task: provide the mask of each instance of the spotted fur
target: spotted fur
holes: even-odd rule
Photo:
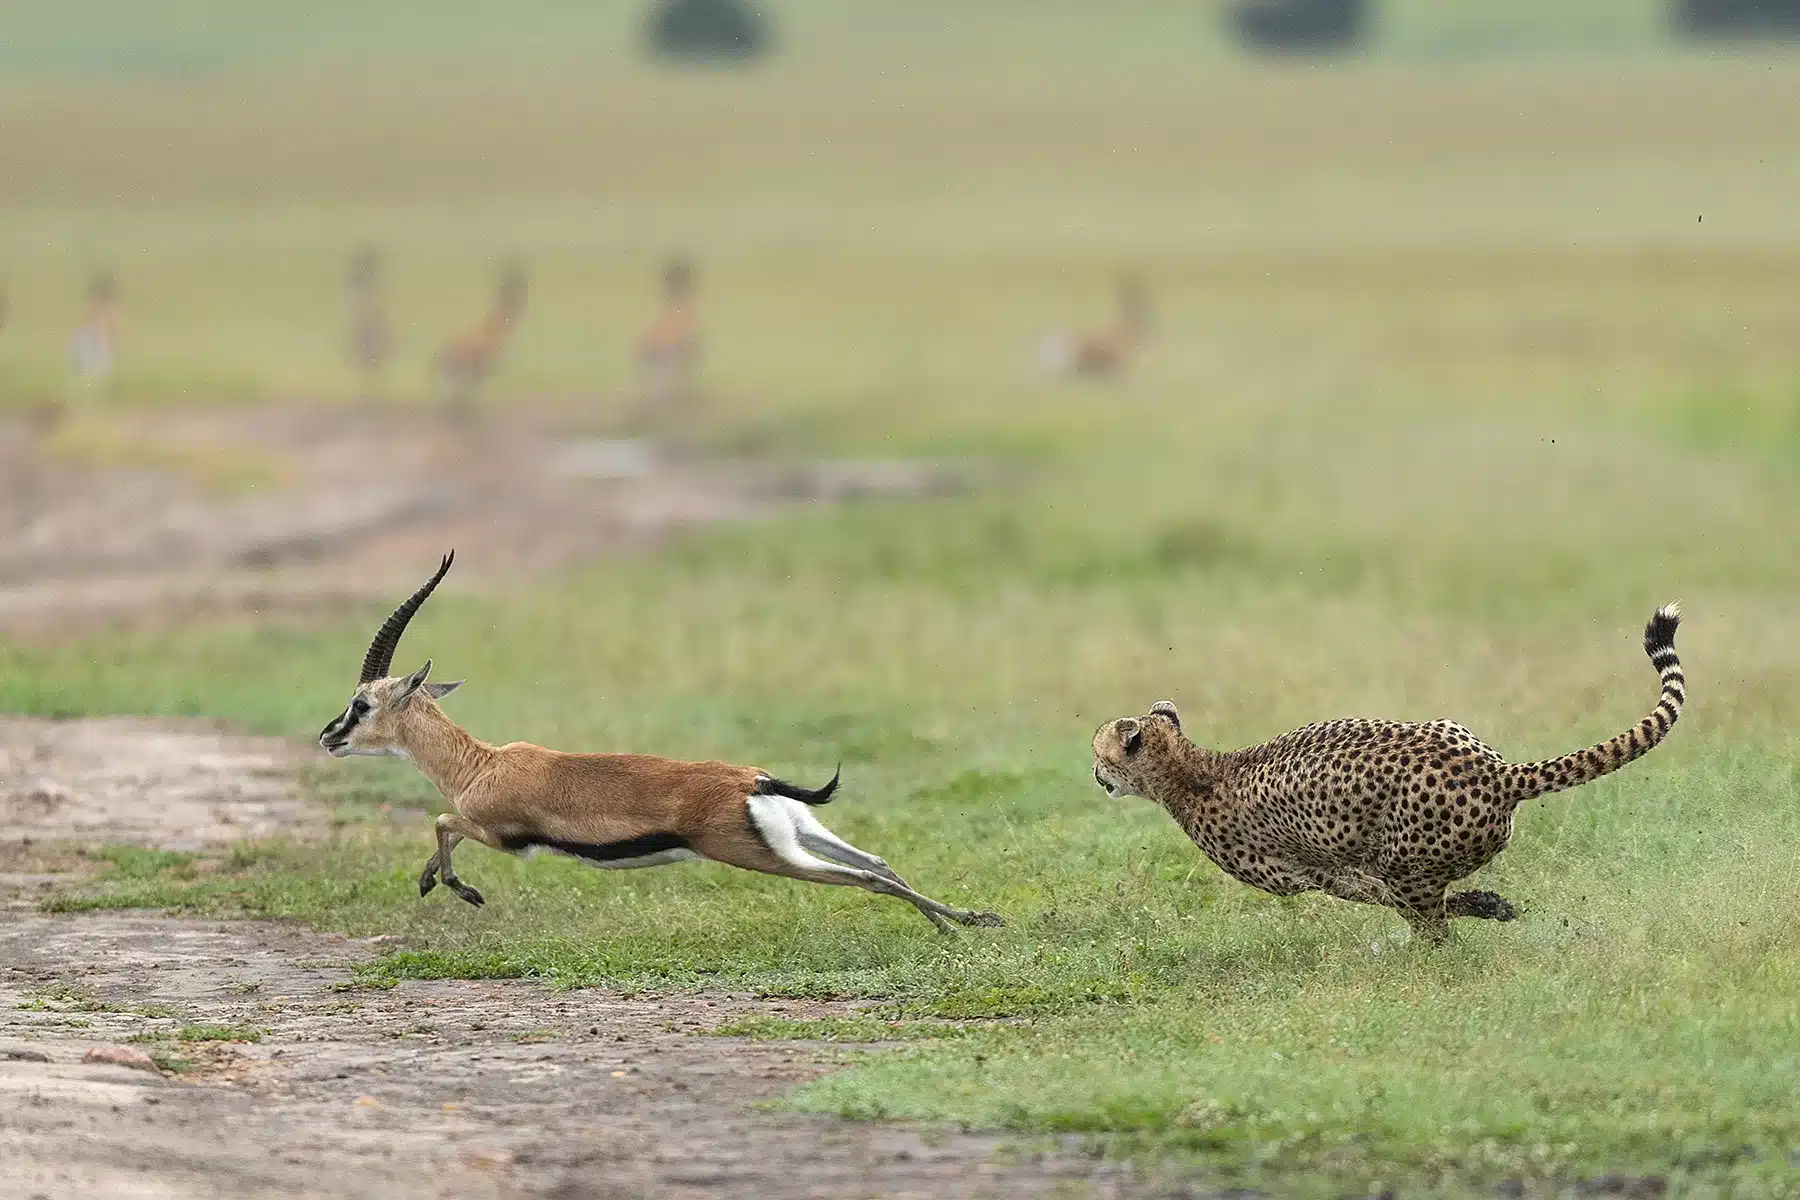
[[[1423,936],[1436,943],[1447,937],[1449,916],[1513,920],[1513,905],[1490,892],[1445,893],[1449,885],[1474,873],[1508,846],[1519,803],[1586,783],[1617,770],[1660,743],[1679,717],[1686,697],[1684,679],[1674,644],[1680,609],[1672,603],[1657,611],[1644,630],[1644,648],[1661,679],[1661,697],[1650,714],[1627,731],[1599,745],[1541,762],[1509,763],[1458,723],[1443,720],[1420,724],[1350,718],[1310,725],[1257,746],[1230,752],[1203,750],[1184,737],[1175,705],[1159,701],[1146,716],[1121,718],[1101,726],[1094,738],[1095,778],[1112,796],[1138,795],[1159,803],[1217,866],[1241,881],[1279,896],[1321,890],[1344,899],[1393,907]]]

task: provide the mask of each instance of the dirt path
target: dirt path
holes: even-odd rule
[[[117,720],[54,722],[0,717],[0,874],[0,1197],[435,1197],[820,1196],[1118,1196],[1150,1194],[1126,1169],[1060,1144],[1022,1152],[996,1135],[856,1123],[767,1112],[756,1105],[828,1070],[844,1048],[705,1036],[752,1013],[803,1019],[853,1011],[855,1006],[704,993],[627,997],[596,990],[557,993],[525,981],[408,981],[388,990],[356,989],[350,966],[386,948],[278,923],[181,920],[150,913],[41,914],[36,901],[49,888],[69,883],[70,842],[193,847],[265,834],[308,811],[284,773],[291,750],[280,742],[232,735],[206,723]],[[83,1062],[90,1049],[125,1046],[189,1060],[182,1073]],[[182,1042],[179,1032],[202,1024],[261,1040]]]
[[[296,748],[279,739],[245,737],[211,722],[116,718],[63,721],[0,717],[0,843],[95,840],[181,851],[265,836],[300,824],[309,811],[287,772],[300,759]]]
[[[960,1196],[1125,1195],[1136,1191],[1124,1169],[1067,1151],[1001,1156],[1001,1138],[770,1114],[751,1107],[823,1071],[817,1046],[697,1036],[746,1014],[778,1012],[800,1018],[845,1011],[847,1006],[714,995],[619,996],[590,990],[556,994],[526,982],[410,981],[387,991],[348,990],[351,964],[377,948],[279,925],[183,921],[138,914],[11,915],[0,937],[0,1155],[0,1193],[53,1196],[556,1196]],[[181,1077],[80,1061],[87,1050],[198,1023],[262,1030],[262,1041],[187,1049],[200,1064]]]
[[[759,516],[799,504],[943,493],[966,486],[965,471],[906,461],[811,462],[707,457],[639,441],[595,437],[580,410],[521,406],[453,422],[430,410],[395,408],[270,407],[249,409],[72,414],[52,426],[0,415],[0,631],[16,636],[57,636],[110,624],[190,620],[201,613],[313,610],[390,596],[454,545],[464,580],[505,582],[630,547],[658,544],[685,527]]]

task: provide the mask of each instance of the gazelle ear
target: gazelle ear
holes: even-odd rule
[[[1154,715],[1159,715],[1167,718],[1174,726],[1177,731],[1181,731],[1181,721],[1175,705],[1172,701],[1163,700],[1157,702],[1151,706],[1150,713]]]
[[[403,680],[394,697],[394,703],[400,703],[409,698],[426,680],[433,662],[428,658],[421,667]]]
[[[429,683],[425,685],[425,691],[434,699],[441,699],[458,689],[466,680],[458,680],[444,683]]]

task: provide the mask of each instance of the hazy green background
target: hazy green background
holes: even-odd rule
[[[705,984],[884,998],[895,1016],[1022,1017],[904,1048],[806,1089],[796,1102],[836,1111],[1094,1132],[1288,1190],[1394,1180],[1452,1188],[1613,1172],[1664,1174],[1681,1190],[1786,1194],[1800,1145],[1800,832],[1793,731],[1800,712],[1800,552],[1800,61],[1774,50],[1719,56],[1670,47],[1655,5],[1392,5],[1367,58],[1260,65],[1236,57],[1201,4],[779,4],[779,55],[750,71],[659,71],[635,57],[636,6],[321,5],[301,20],[272,5],[13,5],[0,30],[0,262],[14,313],[0,340],[0,405],[56,395],[88,265],[117,261],[125,300],[119,404],[347,404],[355,389],[340,359],[344,255],[369,237],[385,246],[400,346],[390,400],[419,399],[430,349],[479,310],[496,257],[522,252],[535,272],[530,312],[488,404],[548,398],[615,412],[660,255],[687,248],[701,259],[708,343],[706,437],[785,453],[974,455],[1010,466],[1006,484],[963,499],[799,513],[503,593],[449,588],[416,623],[401,654],[473,681],[450,705],[482,737],[747,760],[809,780],[847,762],[831,822],[937,896],[1006,911],[1010,927],[945,941],[903,906],[701,866],[618,876],[467,851],[459,867],[493,902],[480,912],[411,890],[429,842],[362,819],[374,804],[430,801],[405,770],[362,761],[320,767],[345,823],[330,847],[247,847],[221,870],[126,855],[96,899],[302,915],[331,927],[403,932],[417,948],[371,968],[371,981],[429,973],[543,975],[564,984]],[[1174,697],[1196,739],[1235,746],[1329,715],[1454,716],[1518,759],[1557,753],[1622,730],[1656,698],[1636,634],[1655,605],[1680,596],[1692,706],[1666,747],[1613,779],[1526,807],[1513,849],[1479,878],[1526,910],[1514,925],[1465,925],[1442,953],[1415,953],[1392,915],[1311,896],[1281,902],[1228,881],[1147,805],[1108,803],[1088,778],[1087,738],[1098,721]],[[375,613],[0,647],[0,706],[23,712],[199,712],[306,738],[340,705]],[[1128,383],[1090,389],[1040,379],[1033,345],[1052,326],[1104,319],[1118,269],[1141,269],[1158,295],[1158,337]]]

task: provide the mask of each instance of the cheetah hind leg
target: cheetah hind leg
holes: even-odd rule
[[[1450,917],[1465,917],[1507,922],[1517,918],[1517,910],[1508,900],[1491,891],[1465,891],[1452,894],[1446,898],[1446,915]]]

